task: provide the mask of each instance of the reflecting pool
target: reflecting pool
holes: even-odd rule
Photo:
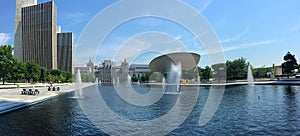
[[[227,86],[220,105],[217,111],[210,121],[205,126],[199,127],[199,119],[209,93],[209,87],[199,87],[198,99],[194,108],[183,124],[179,125],[176,129],[169,133],[169,135],[300,135],[300,86],[282,86],[256,85],[251,89],[247,86]],[[89,121],[79,105],[77,99],[74,99],[74,93],[68,93],[58,98],[33,106],[6,114],[0,115],[0,135],[84,135],[107,135],[101,130]],[[165,95],[157,102],[149,106],[138,106],[128,103],[117,94],[113,86],[98,86],[99,91],[105,101],[112,111],[116,113],[123,118],[138,121],[143,121],[152,120],[168,113],[180,95]],[[145,85],[137,85],[133,87],[139,94],[146,94],[149,90],[149,86]],[[129,135],[135,135],[135,128],[123,128],[121,123],[117,129],[123,133]],[[192,89],[188,87],[183,87],[181,95],[193,95]],[[179,107],[184,110],[190,104],[188,99],[180,101]],[[109,124],[110,122],[106,120],[99,120],[100,123]],[[83,88],[83,92],[88,91],[93,87]],[[152,130],[145,129],[144,132]]]

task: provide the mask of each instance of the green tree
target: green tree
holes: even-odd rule
[[[226,82],[226,64],[220,63],[212,65],[212,77],[214,80],[214,82],[218,83],[222,83]]]
[[[139,80],[137,76],[134,75],[131,77],[131,81],[134,82],[138,82],[138,80]]]
[[[73,77],[71,72],[66,72],[65,75],[65,80],[66,78],[65,82],[73,82]]]
[[[40,70],[40,79],[39,77],[40,82],[45,82],[47,80],[48,70],[47,68],[43,67],[41,67]]]
[[[51,68],[50,73],[52,76],[52,80],[51,81],[59,83],[58,82],[60,81],[61,77],[62,71],[58,69],[52,69]]]
[[[25,64],[19,61],[15,58],[13,58],[13,62],[10,67],[10,72],[11,78],[14,82],[15,85],[15,81],[22,79],[24,79],[25,73]]]
[[[208,66],[204,67],[206,68],[199,68],[199,75],[201,79],[201,82],[205,82],[209,81],[209,80],[211,77],[212,72],[210,67]]]
[[[5,46],[0,46],[0,78],[2,78],[3,85],[4,84],[6,79],[7,81],[10,77],[11,78],[10,72],[12,63],[13,63],[13,57],[12,53],[13,49],[11,46],[12,45],[3,45]]]
[[[88,74],[85,74],[81,73],[81,76],[82,82],[94,82],[96,79]]]
[[[26,67],[25,79],[26,77],[27,81],[31,82],[30,81],[31,79],[33,82],[37,82],[39,80],[41,71],[40,69],[41,69],[39,65],[32,61],[29,61],[25,63]]]
[[[267,77],[267,68],[261,67],[263,68],[254,68],[253,70],[253,74],[255,78],[263,78]]]
[[[197,67],[194,68],[190,70],[182,70],[182,77],[180,78],[185,79],[192,79],[197,78],[198,74],[196,73],[199,73]]]
[[[247,77],[247,64],[245,58],[241,57],[241,58],[233,60],[234,61],[228,61],[226,62],[227,72],[227,79],[229,80],[246,79]]]
[[[283,74],[284,73],[285,75],[286,73],[288,77],[289,79],[289,77],[294,71],[294,70],[298,68],[297,59],[296,61],[295,55],[292,55],[289,51],[283,58],[283,60],[286,62],[282,63]]]

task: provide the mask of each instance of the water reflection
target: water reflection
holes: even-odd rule
[[[297,106],[296,94],[295,91],[294,87],[290,86],[285,86],[285,91],[284,89],[285,94],[284,99],[286,114],[286,121],[287,119],[286,125],[290,130],[291,134],[295,133],[296,131],[296,127],[298,122],[297,121],[299,117],[298,115],[297,117],[297,113],[299,110]]]
[[[199,127],[198,121],[210,91],[210,87],[200,87],[199,94],[195,93],[193,88],[185,87],[181,97],[176,95],[167,95],[153,105],[147,107],[137,106],[127,103],[122,98],[117,95],[112,86],[102,86],[99,88],[102,96],[111,109],[119,115],[125,118],[137,121],[152,120],[165,114],[169,111],[176,101],[179,105],[173,114],[178,117],[183,116],[192,101],[188,98],[198,95],[197,103],[190,115],[179,127],[167,135],[296,135],[300,134],[300,102],[300,86],[262,86],[256,85],[251,88],[247,86],[237,86],[227,87],[219,108],[216,113],[208,123],[204,127]],[[70,93],[59,98],[55,99],[27,108],[13,112],[8,114],[0,115],[0,135],[94,135],[104,135],[105,133],[99,129],[88,120],[86,116],[82,111],[76,99],[70,99],[74,94]],[[144,131],[156,130],[163,128],[168,124],[170,120],[165,120],[166,122],[151,126],[146,130],[137,129],[133,126],[125,127],[121,124],[117,125],[115,128],[111,128],[111,131],[120,131],[125,134],[134,135]],[[91,114],[97,119],[105,118],[98,121],[105,126],[109,126],[113,124],[105,112]],[[140,86],[134,89],[143,94],[149,90],[148,86]],[[92,107],[98,106],[95,103],[89,104]],[[91,108],[91,113],[98,111]],[[158,130],[157,135],[161,134]],[[83,90],[83,93],[89,90]],[[87,95],[85,99],[90,98]]]

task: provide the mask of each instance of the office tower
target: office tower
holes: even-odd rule
[[[51,69],[57,68],[57,48],[56,13],[56,7],[53,1],[27,7],[23,7],[21,11],[22,33],[22,44],[23,62],[32,61],[36,62],[39,65]]]
[[[60,69],[66,71],[72,72],[74,75],[74,55],[73,48],[74,50],[73,41],[73,33],[69,32],[71,33],[57,33],[57,63],[58,69]]]
[[[16,0],[16,7],[15,18],[14,35],[14,55],[17,59],[21,61],[23,60],[22,49],[22,31],[21,14],[21,8],[24,7],[35,5],[37,4],[37,0]]]

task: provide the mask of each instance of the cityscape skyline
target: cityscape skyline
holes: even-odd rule
[[[245,57],[255,67],[272,66],[272,64],[279,65],[283,62],[283,56],[289,51],[296,56],[298,61],[300,53],[298,45],[300,44],[300,10],[298,6],[300,2],[295,0],[287,2],[278,1],[274,2],[262,1],[247,1],[231,3],[209,0],[200,2],[195,0],[186,0],[185,2],[202,14],[211,25],[221,42],[226,60],[233,60],[240,57]],[[183,43],[189,51],[197,52],[201,55],[200,66],[210,65],[204,49],[199,41],[195,40],[190,33],[180,26],[170,21],[152,17],[139,19],[132,20],[123,24],[117,28],[110,34],[102,45],[107,52],[116,52],[119,46],[136,34],[146,31],[162,31],[169,34]],[[59,13],[57,17],[57,24],[61,26],[63,31],[74,31],[74,41],[75,45],[74,49],[76,49],[76,44],[81,32],[88,23],[96,14],[116,1],[102,0],[104,1],[88,1],[83,4],[79,1],[75,1],[71,4],[65,1],[55,1]],[[1,1],[0,16],[1,25],[0,32],[0,44],[9,44],[13,45],[14,37],[15,1],[7,0]],[[160,55],[151,53],[137,58],[135,63],[147,63],[156,55]],[[96,59],[95,64],[99,64],[102,60],[113,59],[109,54],[101,53]],[[46,0],[38,0],[38,3],[48,2]]]

